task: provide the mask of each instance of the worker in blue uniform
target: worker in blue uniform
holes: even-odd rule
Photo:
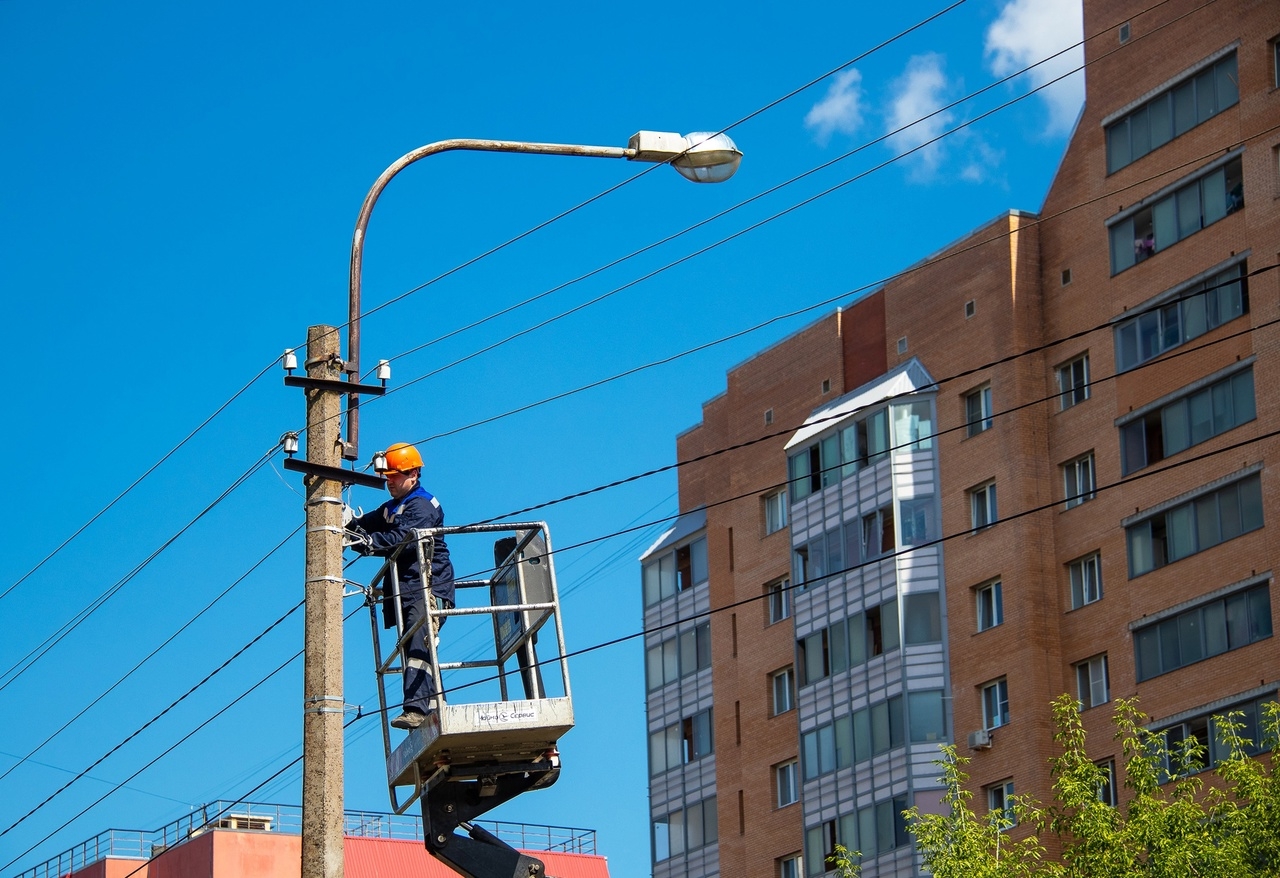
[[[444,515],[440,502],[420,485],[422,458],[415,446],[405,443],[395,443],[386,450],[384,475],[392,498],[376,510],[353,519],[347,526],[349,545],[361,555],[389,556],[413,529],[444,526]],[[430,566],[429,591],[424,590],[417,549],[412,544],[405,547],[396,560],[396,570],[400,593],[399,602],[406,631],[424,617],[428,600],[434,607],[454,608],[454,573],[445,539],[436,536]],[[438,633],[425,623],[409,640],[403,659],[403,712],[390,722],[393,727],[409,730],[420,726],[432,709],[432,700],[436,694],[435,681],[430,669],[426,638]],[[395,627],[395,610],[389,595],[384,597],[383,618],[385,627]],[[446,618],[438,616],[441,626]]]

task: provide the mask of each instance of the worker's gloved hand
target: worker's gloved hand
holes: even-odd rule
[[[359,555],[368,555],[372,550],[371,542],[368,534],[363,528],[356,524],[348,524],[344,531],[343,545],[352,549]]]

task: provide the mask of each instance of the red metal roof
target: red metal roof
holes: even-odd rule
[[[424,844],[419,841],[354,837],[350,835],[344,839],[344,870],[347,878],[404,878],[407,874],[424,878],[457,878],[457,874],[445,865],[428,854]],[[523,851],[529,855],[540,859],[545,865],[548,878],[609,878],[606,858],[598,855],[539,851]]]

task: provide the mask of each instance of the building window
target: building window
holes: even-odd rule
[[[662,554],[645,564],[643,570],[643,586],[645,606],[651,606],[680,592],[705,583],[708,579],[706,537],[701,537],[671,551]]]
[[[712,720],[712,709],[707,709],[650,734],[650,775],[657,775],[676,767],[701,759],[713,752]]]
[[[861,557],[865,560],[871,560],[893,552],[895,548],[895,542],[893,508],[890,504],[862,517],[862,534]]]
[[[932,448],[934,431],[933,424],[932,404],[928,399],[892,405],[890,409],[892,417],[892,442],[894,450],[900,452],[927,450]]]
[[[1169,778],[1205,768],[1204,756],[1210,765],[1216,765],[1231,754],[1217,732],[1213,716],[1204,714],[1156,731],[1164,738],[1165,769]],[[1255,755],[1267,749],[1264,742],[1265,730],[1260,722],[1265,704],[1276,700],[1276,693],[1272,692],[1261,697],[1214,711],[1214,715],[1224,717],[1233,712],[1240,713],[1232,720],[1243,725],[1239,735],[1250,742],[1245,752]],[[1198,744],[1203,755],[1193,759],[1183,750],[1192,739]]]
[[[1103,654],[1079,663],[1075,665],[1077,681],[1078,698],[1082,711],[1107,703],[1110,699],[1107,657]]]
[[[976,588],[977,608],[977,630],[981,632],[997,626],[1003,623],[1002,585],[1000,579]]]
[[[897,599],[869,608],[862,615],[865,626],[865,638],[866,654],[869,659],[900,648]]]
[[[859,809],[857,813],[857,848],[861,853],[864,862],[901,847],[911,845],[912,838],[908,831],[902,812],[909,806],[906,797],[899,797]]]
[[[787,526],[787,494],[786,489],[767,494],[763,499],[764,511],[765,533],[769,534],[779,531]]]
[[[919,546],[939,537],[934,523],[934,496],[923,496],[900,501],[900,525],[902,546]]]
[[[925,743],[942,742],[946,740],[946,728],[943,695],[942,689],[908,693],[909,736],[911,741],[917,743]]]
[[[846,716],[801,735],[802,759],[805,780],[810,780],[853,764],[854,742],[853,724],[851,716]]]
[[[784,578],[765,587],[768,598],[769,623],[773,624],[785,620],[791,616],[791,592],[789,579]]]
[[[1280,37],[1276,37],[1271,40],[1273,67],[1273,84],[1275,88],[1280,88]]]
[[[807,866],[807,875],[811,878],[822,875],[828,871],[828,860],[834,853],[836,843],[844,843],[839,836],[837,820],[830,820],[805,830],[805,862]],[[850,820],[851,814],[842,820],[854,823],[856,819]]]
[[[1098,785],[1097,794],[1098,799],[1104,804],[1114,807],[1118,806],[1116,778],[1116,768],[1114,759],[1107,759],[1097,764],[1102,774],[1102,778]]]
[[[891,450],[902,452],[932,449],[933,427],[932,401],[925,399],[917,399],[876,410],[793,454],[788,459],[789,501],[795,503],[824,488],[834,484],[858,471],[888,458]]]
[[[806,780],[861,762],[907,744],[907,730],[905,726],[903,697],[898,695],[852,713],[802,736]],[[912,706],[921,708],[920,718],[912,717],[912,740],[928,740],[941,739],[944,733],[941,729],[941,691],[919,693],[923,700],[917,703],[913,697]],[[938,713],[935,717],[934,705]]]
[[[1269,584],[1264,584],[1211,600],[1135,630],[1136,678],[1140,682],[1194,663],[1273,636]]]
[[[1263,513],[1260,477],[1257,473],[1179,504],[1126,528],[1130,578],[1134,578],[1262,527]]]
[[[797,640],[797,668],[800,686],[805,686],[831,675],[860,665],[872,658],[898,649],[901,645],[898,600],[891,599]],[[926,628],[932,632],[931,621]]]
[[[807,636],[798,641],[798,661],[802,674],[801,685],[807,685],[830,675],[831,667],[828,646],[828,629],[823,629]]]
[[[1069,563],[1068,567],[1071,590],[1072,609],[1076,609],[1102,599],[1103,593],[1101,574],[1100,554],[1095,552]]]
[[[1117,372],[1127,371],[1248,312],[1247,267],[1243,261],[1204,280],[1173,291],[1176,300],[1153,307],[1116,324],[1114,332]]]
[[[788,667],[774,673],[771,677],[773,715],[779,715],[792,710],[795,706],[795,672],[793,667]]]
[[[650,692],[669,683],[679,679],[679,654],[677,638],[670,638],[656,645],[649,647],[646,651],[647,687]]]
[[[992,428],[992,404],[991,385],[987,384],[964,395],[964,405],[967,436],[972,437]]]
[[[796,853],[777,860],[777,870],[778,878],[805,878],[802,867],[802,854]]]
[[[709,622],[704,622],[685,630],[677,636],[649,647],[646,651],[646,661],[648,689],[652,691],[681,678],[711,667]]]
[[[793,760],[774,766],[777,794],[776,807],[780,808],[799,802],[799,768],[797,760]]]
[[[1061,466],[1062,467],[1064,486],[1065,508],[1070,509],[1094,498],[1095,485],[1094,456],[1091,452]]]
[[[771,408],[764,411],[764,424],[767,426],[772,425],[774,420],[774,410]]]
[[[1010,779],[986,788],[989,813],[992,821],[1000,829],[1007,829],[1017,825],[1017,820],[1014,808],[1014,782]]]
[[[711,651],[709,622],[704,622],[682,632],[679,636],[680,652],[680,672],[683,677],[711,668]]]
[[[1236,53],[1234,51],[1210,65],[1203,67],[1106,127],[1108,174],[1122,168],[1237,103],[1239,99]]]
[[[1007,679],[1001,678],[982,687],[982,703],[984,728],[988,730],[995,729],[1008,723],[1010,718]]]
[[[903,641],[909,645],[935,643],[940,643],[942,638],[939,594],[935,592],[907,594],[902,598],[903,631]]]
[[[1056,368],[1060,393],[1059,398],[1060,410],[1065,410],[1083,402],[1088,399],[1090,394],[1089,373],[1089,360],[1087,352]]]
[[[972,527],[974,531],[993,525],[998,519],[996,488],[994,481],[973,488],[969,492],[970,498]]]
[[[1166,194],[1108,222],[1111,254],[1111,268],[1113,276],[1123,271],[1244,207],[1241,157],[1237,155],[1224,163],[1216,165]]]
[[[1123,424],[1120,428],[1122,474],[1127,475],[1255,419],[1256,409],[1253,371],[1251,367],[1188,393]]]
[[[655,863],[715,843],[718,839],[717,803],[714,796],[655,819],[653,825],[653,854]]]

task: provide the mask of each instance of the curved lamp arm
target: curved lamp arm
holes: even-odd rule
[[[362,254],[366,230],[376,201],[391,179],[409,165],[434,154],[457,150],[612,158],[671,164],[685,177],[695,182],[720,182],[732,176],[740,164],[742,154],[725,134],[698,133],[684,136],[675,133],[642,131],[632,136],[627,148],[599,146],[460,138],[438,141],[415,149],[394,162],[379,176],[364,199],[354,230],[350,261],[348,335],[346,371],[359,376]],[[358,460],[358,393],[347,393],[348,434],[343,446],[343,457],[348,460]]]

